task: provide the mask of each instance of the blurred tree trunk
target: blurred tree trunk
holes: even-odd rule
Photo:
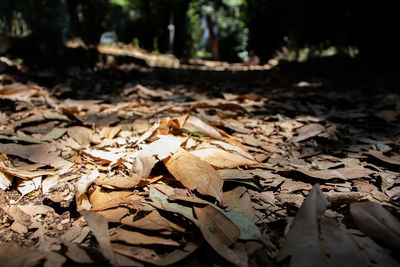
[[[212,55],[212,57],[214,60],[218,60],[219,56],[218,40],[216,35],[214,31],[214,24],[212,20],[211,15],[207,15],[206,17],[207,25],[209,33],[210,47]]]

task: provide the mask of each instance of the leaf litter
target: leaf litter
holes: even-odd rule
[[[111,266],[132,266],[186,264],[197,261],[213,265],[260,266],[285,263],[291,266],[395,266],[399,264],[399,203],[400,197],[399,112],[396,102],[400,95],[376,93],[371,99],[333,90],[324,95],[316,89],[271,88],[269,92],[205,94],[185,84],[158,86],[154,84],[126,83],[124,89],[92,100],[77,90],[73,100],[60,97],[54,88],[39,85],[32,82],[25,84],[5,74],[0,75],[0,265],[15,266],[72,266],[76,264],[105,264]],[[371,126],[370,115],[380,127]],[[355,99],[353,107],[345,104]],[[98,89],[102,83],[93,80]]]

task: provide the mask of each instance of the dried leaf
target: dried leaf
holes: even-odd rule
[[[312,123],[298,128],[296,132],[298,135],[293,138],[292,141],[295,142],[300,142],[318,135],[321,133],[326,131],[326,128],[320,124],[314,123]]]
[[[360,168],[340,168],[336,169],[316,170],[310,170],[303,168],[299,169],[292,169],[287,171],[294,172],[299,172],[305,175],[309,176],[313,178],[327,180],[336,178],[346,180],[351,179],[364,178],[368,178],[370,174],[374,173],[374,171],[370,169]]]
[[[90,209],[91,206],[90,203],[84,203],[87,198],[86,194],[85,194],[88,188],[94,181],[99,175],[99,173],[97,169],[95,169],[86,175],[83,175],[75,184],[75,189],[76,193],[75,196],[77,204],[77,207],[78,211],[85,209]]]
[[[381,205],[377,203],[369,201],[365,202],[355,202],[350,205],[350,211],[353,218],[357,226],[366,234],[380,241],[384,244],[390,248],[395,251],[400,251],[400,224],[399,220],[395,217]]]
[[[245,215],[251,219],[251,221],[254,217],[254,211],[252,207],[250,196],[246,188],[242,186],[239,186],[234,189],[223,193],[222,201],[222,205],[225,206],[227,211],[234,210]]]
[[[0,140],[16,141],[27,142],[25,143],[39,144],[43,143],[43,141],[39,139],[33,138],[25,135],[21,136],[15,136],[9,137],[4,135],[0,135]]]
[[[116,229],[112,235],[111,236],[111,240],[114,241],[122,241],[129,244],[136,245],[150,245],[155,244],[159,245],[176,246],[180,246],[180,244],[172,239],[164,238],[157,236],[153,236],[147,235],[137,232],[124,230],[122,229]]]
[[[72,126],[74,127],[69,127],[67,131],[68,135],[80,144],[81,147],[86,147],[90,145],[90,142],[93,131],[87,128],[79,126]]]
[[[85,250],[81,248],[77,245],[74,243],[66,241],[63,242],[63,243],[67,248],[66,256],[72,260],[77,263],[86,264],[90,264],[95,262],[88,256],[88,255],[85,251]]]
[[[136,220],[134,215],[131,215],[124,218],[121,221],[122,224],[141,229],[148,230],[158,230],[156,231],[164,230],[185,232],[185,229],[172,222],[168,220],[164,217],[160,215],[160,213],[156,210],[155,210],[151,212],[151,213],[140,219]]]
[[[223,181],[217,172],[206,162],[193,155],[185,150],[181,149],[169,159],[165,165],[170,173],[179,181],[185,186],[191,190],[197,190],[199,193],[215,197],[219,201],[221,202]]]
[[[240,259],[236,253],[228,247],[232,244],[236,242],[240,235],[240,229],[234,224],[224,215],[212,206],[208,205],[204,207],[194,207],[195,214],[198,218],[199,222],[199,227],[201,231],[204,238],[217,253],[224,258],[230,262],[235,265],[240,265]]]
[[[58,156],[59,154],[58,152],[54,152],[54,147],[52,144],[40,145],[32,145],[26,146],[15,144],[0,144],[0,152],[5,154],[18,156],[22,158],[27,159],[33,162],[48,165],[58,169],[60,169],[60,174],[63,174],[69,171],[73,164],[73,163],[65,160]]]
[[[193,155],[208,163],[217,168],[222,168],[220,169],[229,168],[233,168],[241,166],[254,166],[259,164],[258,162],[249,159],[245,157],[238,154],[231,153],[221,149],[215,148],[207,148],[201,149],[189,152]]]
[[[188,115],[186,120],[182,127],[182,128],[186,129],[191,132],[198,132],[205,135],[219,140],[223,140],[222,136],[221,135],[216,129],[195,116]]]
[[[33,267],[39,264],[41,260],[45,258],[46,253],[44,252],[33,251],[29,249],[24,247],[20,247],[20,246],[13,242],[6,243],[0,244],[0,265],[10,267]]]
[[[318,184],[316,184],[311,191],[299,210],[285,239],[282,247],[278,255],[278,261],[280,262],[290,256],[290,266],[366,266],[366,262],[361,252],[349,235],[340,230],[335,219],[324,217],[323,214],[328,206],[328,202],[325,198]]]
[[[365,154],[373,157],[374,158],[391,165],[398,166],[400,165],[400,158],[390,157],[384,155],[380,152],[371,150],[371,151],[363,153]]]
[[[108,224],[107,219],[100,215],[98,215],[92,211],[81,211],[81,213],[84,217],[93,234],[98,242],[100,247],[100,249],[106,259],[108,259],[112,266],[117,266],[116,259],[111,245],[110,238],[108,231]]]
[[[5,190],[12,184],[13,178],[11,175],[4,173],[0,172],[0,189]]]
[[[168,201],[168,197],[152,186],[150,186],[150,191],[149,196],[152,201],[151,205],[153,205],[157,208],[161,209],[180,214],[186,218],[190,220],[196,224],[198,224],[197,219],[194,218],[193,209],[190,207],[185,206],[180,204]]]

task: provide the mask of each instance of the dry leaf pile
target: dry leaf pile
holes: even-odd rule
[[[276,90],[264,95],[223,93],[221,97],[213,98],[184,86],[171,88],[126,84],[116,100],[78,100],[55,98],[62,89],[59,85],[52,91],[33,83],[18,83],[9,76],[2,75],[0,89],[0,265],[15,266],[61,266],[65,264],[95,264],[106,263],[112,266],[142,266],[148,264],[164,266],[182,262],[193,265],[202,263],[242,266],[264,266],[289,261],[291,266],[368,266],[399,266],[395,253],[400,249],[399,197],[400,191],[399,121],[400,95],[375,95],[379,100],[358,96],[359,102],[341,109],[336,108],[353,97],[350,93],[331,95],[304,88],[301,95],[296,93],[304,84],[296,85],[295,90]]]

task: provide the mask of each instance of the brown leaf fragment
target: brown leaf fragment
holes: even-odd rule
[[[117,174],[117,175],[110,176],[106,175],[101,175],[95,180],[95,184],[98,185],[102,186],[107,187],[111,186],[112,187],[124,189],[133,188],[137,186],[140,182],[141,181],[141,177],[136,175],[126,176],[121,174]]]
[[[196,239],[188,241],[182,248],[176,248],[173,252],[166,254],[158,255],[156,251],[148,248],[133,246],[128,246],[120,244],[114,244],[113,247],[115,252],[119,254],[124,255],[148,263],[159,266],[169,266],[185,258],[195,251],[200,245],[200,241]]]
[[[201,231],[204,238],[215,251],[221,256],[233,264],[239,266],[241,261],[240,257],[232,250],[227,246],[229,246],[236,242],[240,235],[240,231],[238,227],[230,220],[224,215],[213,207],[208,205],[204,207],[194,207],[195,214],[198,218],[200,231]]]
[[[122,229],[116,229],[111,236],[111,240],[114,241],[122,241],[128,244],[137,245],[148,245],[155,244],[159,245],[176,246],[180,246],[180,244],[172,239],[155,236],[146,235],[138,232],[130,231]]]
[[[160,215],[160,213],[156,210],[154,210],[143,218],[136,220],[134,215],[131,215],[124,218],[121,221],[122,224],[141,229],[148,230],[154,230],[159,231],[164,230],[185,232],[185,229],[174,223],[168,220],[164,217]]]
[[[367,195],[366,193],[358,192],[335,192],[331,191],[331,192],[324,193],[325,197],[331,202],[339,203],[343,204],[344,203],[350,203],[361,200],[363,198]]]
[[[221,149],[215,148],[206,148],[204,149],[200,149],[189,152],[193,155],[208,163],[217,168],[235,168],[241,166],[255,166],[259,164],[258,162],[249,159],[241,155],[235,153],[231,153]]]
[[[107,222],[116,223],[120,223],[121,219],[123,218],[130,213],[129,209],[125,207],[115,207],[117,208],[106,209],[106,210],[99,211],[96,213],[103,216],[109,221]]]
[[[90,264],[95,262],[88,256],[88,255],[85,251],[85,250],[81,248],[77,245],[74,243],[66,241],[63,242],[63,243],[67,248],[66,256],[72,260],[77,263],[86,264]]]
[[[371,174],[375,172],[374,171],[369,169],[361,168],[340,168],[336,169],[316,170],[310,170],[305,168],[302,168],[298,169],[291,169],[288,171],[294,172],[298,172],[302,173],[307,176],[309,176],[313,178],[327,180],[337,178],[344,180],[362,178],[369,178],[370,173]]]
[[[21,247],[17,244],[13,242],[9,242],[0,244],[0,266],[15,267],[33,267],[38,265],[43,258],[44,260],[46,253],[44,252],[34,251],[24,247]]]
[[[314,123],[310,123],[312,124],[308,124],[297,129],[296,134],[297,132],[297,136],[293,137],[292,142],[300,142],[318,135],[321,133],[326,131],[326,128],[320,124]]]
[[[290,179],[285,179],[283,183],[280,187],[282,191],[293,192],[301,190],[309,190],[313,187],[310,184],[299,181],[295,181]]]
[[[370,151],[363,153],[365,154],[381,161],[388,164],[398,166],[400,165],[400,157],[389,157],[382,154],[381,152],[370,150]]]
[[[0,162],[0,170],[10,175],[18,177],[24,179],[32,179],[36,177],[40,177],[44,175],[52,175],[56,172],[53,170],[44,170],[28,171],[18,168],[7,166],[4,162]]]
[[[381,205],[377,203],[369,201],[364,202],[355,202],[350,205],[350,211],[353,218],[357,226],[366,234],[380,241],[388,247],[395,251],[400,251],[400,224],[399,220],[395,217]]]
[[[362,236],[354,234],[352,236],[355,240],[360,248],[363,250],[364,254],[368,261],[368,266],[374,266],[379,267],[377,266],[392,267],[398,267],[400,263],[394,259],[390,255],[391,251],[380,246],[367,236],[363,235]]]
[[[335,219],[322,216],[329,203],[325,198],[318,184],[316,184],[311,191],[299,210],[285,239],[282,247],[278,255],[278,262],[282,262],[286,258],[290,257],[290,266],[366,266],[366,262],[360,250],[348,234],[340,230]]]
[[[219,201],[221,201],[223,181],[218,172],[213,169],[211,165],[195,156],[185,150],[181,149],[170,158],[165,164],[169,172],[179,181],[185,186],[191,190],[197,190],[199,193],[215,197]]]
[[[110,264],[113,266],[117,266],[115,255],[112,248],[108,231],[108,223],[106,218],[100,215],[98,215],[92,211],[81,211],[81,213],[84,217],[93,234],[96,238],[99,244],[100,249],[105,258],[109,260]]]
[[[54,151],[55,149],[53,144],[28,145],[27,146],[15,144],[0,144],[0,153],[11,155],[18,156],[22,158],[27,159],[33,162],[51,166],[55,168],[60,169],[60,174],[63,174],[69,171],[73,164],[73,163],[65,160],[60,157],[58,152]]]
[[[90,144],[90,140],[93,133],[93,131],[92,130],[85,127],[78,126],[74,126],[69,128],[68,128],[67,132],[69,136],[79,143],[81,146],[82,147],[88,147]]]
[[[253,220],[255,215],[254,216],[254,211],[251,202],[250,196],[246,188],[242,186],[239,186],[234,189],[223,193],[222,204],[223,206],[227,207],[226,211],[234,210],[245,215],[251,219]]]
[[[88,174],[83,175],[75,184],[75,191],[76,191],[75,195],[77,207],[78,211],[85,209],[90,209],[91,206],[89,202],[88,204],[86,192],[88,188],[99,175],[99,170],[95,169]]]
[[[43,263],[43,267],[62,267],[64,263],[65,263],[67,259],[63,256],[55,252],[48,252],[45,257],[46,259],[44,265]]]

